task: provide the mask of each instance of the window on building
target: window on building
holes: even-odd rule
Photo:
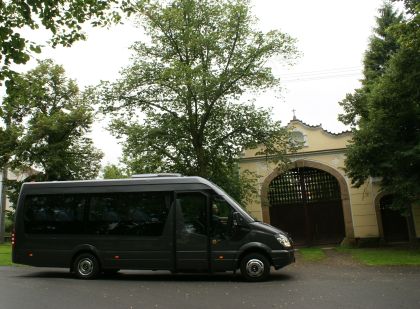
[[[292,131],[291,134],[292,140],[298,144],[302,145],[303,146],[307,146],[307,143],[305,135],[301,132],[299,131]]]

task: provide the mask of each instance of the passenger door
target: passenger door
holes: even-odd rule
[[[176,222],[175,227],[176,248],[175,255],[176,270],[181,271],[209,271],[209,253],[208,222],[208,213],[209,197],[205,193],[199,192],[177,192],[175,202],[175,218]]]
[[[248,230],[235,225],[234,214],[234,210],[231,205],[228,204],[224,198],[215,195],[211,197],[210,222],[210,240],[211,246],[210,251],[212,271],[216,272],[219,271],[233,270],[235,260],[238,251],[243,242],[243,238],[247,235]]]

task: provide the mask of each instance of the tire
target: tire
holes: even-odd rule
[[[74,264],[73,269],[77,277],[81,279],[93,279],[97,277],[99,275],[100,271],[100,267],[98,259],[93,254],[87,253],[82,253],[76,257]]]
[[[241,274],[243,278],[247,281],[252,282],[258,282],[265,281],[268,277],[270,273],[270,263],[267,258],[263,255],[258,253],[252,253],[243,257],[240,264]]]

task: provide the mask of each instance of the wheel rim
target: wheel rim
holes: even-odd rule
[[[248,261],[246,265],[246,271],[249,276],[254,278],[259,277],[264,273],[264,263],[260,260],[256,259],[252,259]]]
[[[92,260],[88,258],[83,258],[85,259],[80,260],[78,264],[78,270],[81,275],[86,276],[92,274],[94,268],[94,264]]]

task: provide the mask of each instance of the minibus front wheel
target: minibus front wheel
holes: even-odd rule
[[[77,277],[81,279],[93,279],[97,277],[100,272],[100,267],[98,259],[93,254],[89,253],[82,253],[76,257],[74,264],[73,269]]]
[[[243,257],[240,264],[241,274],[243,278],[247,281],[257,282],[261,281],[265,281],[268,277],[270,273],[270,263],[268,259],[263,255],[259,253],[250,253]]]

